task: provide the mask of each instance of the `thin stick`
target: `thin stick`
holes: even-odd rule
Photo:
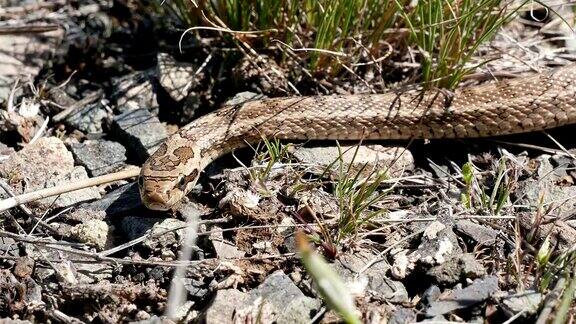
[[[43,25],[30,25],[8,26],[0,26],[0,35],[7,35],[13,34],[11,35],[25,34],[42,33],[57,30],[60,28],[58,24],[45,24]]]
[[[55,122],[59,122],[63,120],[75,111],[88,105],[91,104],[102,97],[103,95],[103,91],[98,91],[92,94],[91,94],[68,107],[54,116],[53,119]]]
[[[5,211],[11,208],[30,202],[53,196],[94,186],[138,176],[140,171],[139,169],[132,169],[83,180],[76,182],[39,190],[8,198],[0,201],[0,212]]]

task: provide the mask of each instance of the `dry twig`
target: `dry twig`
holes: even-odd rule
[[[140,171],[139,169],[131,169],[123,171],[87,179],[76,182],[54,187],[39,190],[8,198],[0,201],[0,212],[7,210],[25,203],[59,195],[65,193],[103,184],[138,176]]]

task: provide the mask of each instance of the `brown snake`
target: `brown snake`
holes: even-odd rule
[[[535,131],[576,123],[576,65],[570,65],[555,70],[526,77],[458,89],[452,94],[440,91],[410,91],[397,93],[277,98],[249,102],[238,106],[227,106],[193,121],[167,140],[143,165],[139,182],[142,201],[150,209],[167,210],[184,197],[195,184],[203,168],[216,158],[235,149],[257,141],[264,137],[292,140],[361,140],[464,138],[485,137]]]

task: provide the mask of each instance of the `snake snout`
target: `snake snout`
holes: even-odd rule
[[[142,196],[142,200],[147,207],[154,210],[168,210],[170,207],[170,197],[167,192],[151,191],[146,191]]]
[[[148,200],[149,201],[156,204],[165,204],[167,203],[169,199],[167,194],[165,193],[152,192],[148,192],[147,194]]]

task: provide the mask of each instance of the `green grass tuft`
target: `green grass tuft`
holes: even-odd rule
[[[520,3],[510,0],[421,0],[416,2],[408,0],[305,0],[301,1],[285,0],[274,1],[260,0],[168,0],[162,5],[179,20],[183,27],[215,26],[236,31],[268,31],[255,37],[241,37],[241,41],[249,43],[257,49],[269,48],[277,39],[292,48],[309,50],[297,52],[309,70],[338,73],[344,64],[348,70],[358,71],[354,63],[372,61],[382,57],[404,57],[409,49],[416,50],[421,64],[421,80],[427,88],[436,87],[454,89],[462,78],[479,64],[474,58],[480,46],[491,40],[500,27],[514,17],[517,11],[531,1],[525,0]],[[236,40],[227,33],[228,40]],[[389,54],[391,48],[394,55]]]
[[[427,87],[437,87],[449,89],[455,89],[462,77],[474,69],[476,65],[469,65],[479,46],[492,38],[502,25],[510,20],[521,6],[527,3],[527,1],[519,5],[500,0],[464,0],[460,1],[432,0],[420,0],[412,11],[408,11],[396,0],[405,22],[410,31],[410,42],[419,50],[422,69],[422,80]]]
[[[338,221],[338,229],[335,241],[337,244],[342,242],[345,238],[354,238],[360,228],[374,218],[384,213],[386,211],[381,209],[372,210],[371,207],[388,195],[388,190],[381,191],[379,189],[383,181],[388,179],[387,173],[375,169],[371,170],[367,170],[367,163],[357,170],[353,170],[353,164],[360,146],[357,145],[353,157],[346,168],[342,158],[343,153],[339,145],[339,155],[337,168],[338,173],[334,191],[337,199],[340,213]]]
[[[486,186],[480,181],[477,173],[477,169],[472,162],[468,162],[463,165],[461,172],[464,184],[463,192],[461,195],[461,200],[465,208],[470,209],[474,209],[495,216],[499,215],[504,207],[510,203],[510,194],[515,184],[515,179],[509,175],[513,173],[511,168],[507,168],[506,157],[501,157],[497,163],[493,183],[488,193]]]

